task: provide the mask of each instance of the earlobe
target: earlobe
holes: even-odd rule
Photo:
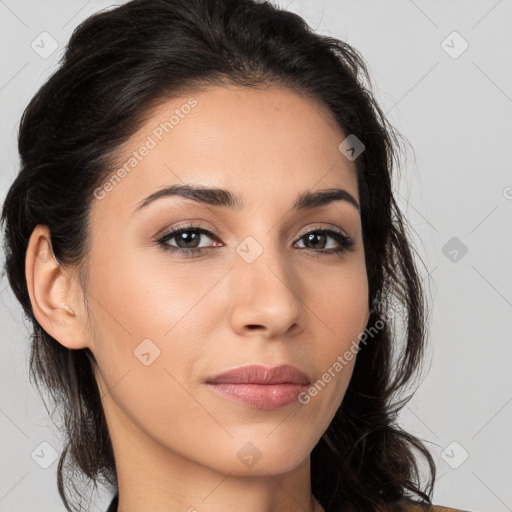
[[[54,256],[52,250],[50,232],[47,226],[38,225],[31,234],[27,248],[25,262],[25,269],[28,292],[35,317],[44,330],[63,345],[70,349],[88,348],[88,341],[83,330],[83,324],[80,320],[80,310],[76,311],[79,304],[78,295],[79,286],[74,278],[64,270]]]

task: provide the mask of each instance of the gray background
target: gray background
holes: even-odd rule
[[[512,420],[511,333],[512,323],[512,274],[510,267],[512,248],[512,143],[512,66],[512,4],[511,0],[453,1],[397,0],[390,1],[288,0],[277,3],[303,16],[316,31],[346,40],[360,50],[369,64],[378,100],[394,126],[408,139],[414,149],[405,162],[400,182],[396,182],[398,201],[410,223],[415,244],[428,270],[423,271],[432,306],[429,353],[419,390],[399,418],[404,427],[426,441],[437,462],[438,476],[433,502],[474,511],[512,511],[512,445],[510,438]],[[64,511],[56,487],[56,461],[52,461],[52,446],[58,453],[61,447],[59,434],[28,378],[28,331],[6,279],[0,282],[1,359],[0,422],[0,511]],[[0,139],[2,154],[0,189],[2,201],[17,171],[16,126],[25,105],[54,68],[72,31],[83,18],[113,3],[106,1],[30,1],[0,0],[0,106],[1,110]],[[92,495],[86,510],[104,510],[110,496],[107,489]],[[59,47],[45,59],[30,46],[51,49],[51,40],[41,32],[49,32]]]

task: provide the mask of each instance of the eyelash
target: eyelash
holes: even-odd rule
[[[181,248],[168,245],[166,242],[179,235],[185,232],[193,231],[206,235],[211,238],[218,239],[217,235],[206,229],[197,225],[188,225],[175,228],[165,233],[156,240],[156,243],[160,245],[165,251],[169,251],[175,254],[190,258],[194,257],[194,253],[201,253],[206,249],[211,249],[214,247],[200,248]],[[318,256],[324,256],[338,254],[353,251],[355,244],[355,240],[338,230],[325,228],[314,229],[303,234],[298,240],[301,240],[308,235],[313,233],[320,234],[325,234],[330,236],[340,245],[339,249],[319,250],[305,248],[301,250],[307,250],[318,254]]]

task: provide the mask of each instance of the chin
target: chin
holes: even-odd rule
[[[295,443],[291,437],[281,438],[276,433],[268,435],[271,430],[267,430],[262,437],[248,436],[243,440],[239,437],[222,447],[223,451],[211,455],[205,463],[217,471],[234,476],[268,476],[268,474],[280,474],[290,472],[309,459],[310,452],[303,439],[297,439]],[[215,464],[211,465],[214,460]]]

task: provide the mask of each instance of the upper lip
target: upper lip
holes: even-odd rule
[[[309,385],[311,381],[309,375],[292,365],[286,364],[273,367],[267,367],[264,365],[257,364],[239,367],[232,369],[213,377],[208,378],[205,382],[218,384],[223,383],[241,383],[264,384],[273,384],[294,383],[304,385]]]

